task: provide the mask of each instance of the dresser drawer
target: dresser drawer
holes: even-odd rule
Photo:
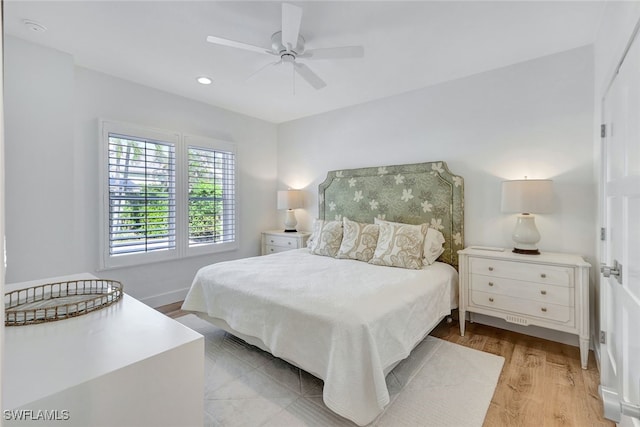
[[[479,258],[472,258],[470,261],[470,273],[503,278],[540,283],[545,283],[563,286],[573,286],[571,278],[573,273],[573,269],[564,267],[498,260]]]
[[[298,242],[296,238],[292,238],[281,236],[265,235],[265,244],[268,246],[279,247],[289,249],[294,249],[298,248]]]
[[[512,297],[508,296],[477,291],[471,291],[471,303],[476,306],[489,308],[493,310],[497,310],[514,313],[517,315],[531,316],[546,320],[563,323],[573,327],[574,321],[574,308],[570,307]]]
[[[498,277],[488,276],[476,274],[471,274],[470,281],[471,290],[496,294],[525,299],[564,306],[573,306],[574,302],[573,287],[551,285],[543,283],[529,282]]]

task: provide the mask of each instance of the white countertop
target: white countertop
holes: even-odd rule
[[[5,327],[5,336],[3,380],[3,409],[15,409],[24,405],[182,345],[201,338],[201,335],[125,294],[121,300],[106,308],[73,318],[35,325]],[[6,292],[39,284],[80,279],[96,279],[92,274],[84,273],[74,275],[6,285]]]

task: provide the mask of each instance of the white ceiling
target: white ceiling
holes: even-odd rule
[[[301,33],[307,41],[307,49],[351,45],[364,45],[366,57],[358,59],[305,61],[328,84],[326,88],[316,91],[300,78],[296,78],[294,96],[291,67],[270,67],[247,81],[247,77],[275,58],[207,43],[206,36],[214,35],[266,47],[270,47],[270,35],[280,29],[281,3],[268,1],[43,1],[5,0],[5,33],[72,54],[78,65],[275,123],[279,123],[416,89],[593,43],[604,5],[604,1],[531,2],[513,1],[409,1],[295,1],[303,10]],[[48,28],[41,34],[30,30],[21,22],[25,19],[35,20]],[[204,87],[194,80],[202,74],[213,78],[214,84]]]

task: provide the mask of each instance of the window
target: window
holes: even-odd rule
[[[235,148],[231,143],[201,137],[182,135],[113,122],[101,121],[104,150],[103,166],[103,247],[102,268],[110,268],[159,261],[232,249],[236,249]]]
[[[108,134],[109,203],[108,207],[109,225],[109,255],[114,256],[135,253],[174,249],[176,245],[176,236],[175,221],[176,217],[175,174],[175,145],[158,141],[144,140],[129,136]]]
[[[219,243],[233,241],[235,237],[235,200],[233,171],[235,167],[234,157],[232,153],[188,146],[188,184],[189,190],[188,203],[189,247],[212,243]]]

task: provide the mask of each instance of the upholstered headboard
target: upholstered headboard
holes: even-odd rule
[[[444,252],[438,260],[458,267],[457,251],[464,248],[464,182],[462,177],[453,174],[449,171],[445,162],[429,162],[424,163],[343,170],[329,172],[325,181],[319,185],[319,218],[327,220],[340,220],[344,217],[354,221],[372,223],[376,217],[390,221],[412,224],[426,224],[442,232],[446,240]]]

